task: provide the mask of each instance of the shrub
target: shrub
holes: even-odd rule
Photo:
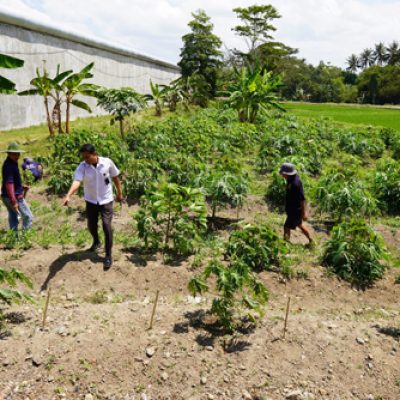
[[[49,187],[52,192],[58,194],[64,194],[68,189],[72,181],[74,171],[81,161],[79,151],[82,145],[86,143],[90,143],[94,145],[98,154],[102,156],[111,158],[118,167],[122,169],[129,157],[126,144],[116,135],[105,135],[99,134],[86,130],[74,130],[71,134],[65,135],[59,135],[55,137],[52,154],[49,160],[49,174],[51,177],[49,181]]]
[[[400,169],[396,161],[388,159],[383,161],[377,165],[374,180],[374,191],[377,199],[380,203],[380,205],[387,213],[396,215],[400,213]]]
[[[318,183],[313,196],[318,211],[329,214],[334,219],[340,220],[344,217],[350,217],[358,215],[368,217],[377,213],[378,209],[377,202],[363,182],[355,177],[349,179],[341,173],[332,172],[323,176]]]
[[[380,262],[387,257],[385,246],[383,240],[365,221],[358,219],[344,222],[338,225],[333,228],[332,235],[325,246],[323,257],[323,263],[327,266],[332,268],[337,275],[346,280],[359,287],[364,288],[368,287],[383,276],[386,267]]]
[[[268,299],[268,292],[262,283],[258,281],[254,274],[251,273],[249,266],[245,264],[242,260],[237,260],[227,266],[216,260],[212,260],[201,274],[191,279],[188,286],[190,292],[194,295],[208,292],[210,288],[207,283],[208,279],[212,276],[216,279],[215,287],[218,292],[218,296],[214,298],[212,303],[211,312],[216,315],[225,331],[230,332],[234,331],[240,323],[243,309],[247,318],[255,322],[255,318],[256,314],[263,316],[263,307],[266,303]]]
[[[282,253],[285,253],[285,247],[284,243],[273,230],[266,225],[256,225],[248,224],[241,230],[233,231],[230,235],[229,240],[226,246],[225,254],[229,259],[234,260],[240,259],[253,270],[257,271],[270,269],[271,265],[279,266],[279,260]]]
[[[21,283],[31,288],[33,287],[31,280],[23,273],[15,268],[8,270],[0,268],[0,285],[3,287],[0,287],[0,304],[5,304],[10,305],[13,303],[17,303],[21,301],[32,301],[32,298],[28,295],[21,292],[15,289],[18,283]],[[0,314],[1,316],[1,309]]]
[[[224,171],[214,170],[209,170],[203,174],[200,174],[196,180],[195,185],[202,188],[202,190],[211,206],[212,210],[212,218],[215,218],[218,207],[219,208],[227,207],[229,205],[237,208],[241,207],[248,192],[248,181],[246,177],[238,173],[222,170]]]
[[[139,236],[143,240],[147,249],[163,249],[163,251],[170,251],[175,254],[186,255],[192,253],[194,249],[194,242],[202,233],[207,228],[206,213],[206,209],[204,195],[197,189],[188,188],[169,183],[163,183],[154,191],[153,191],[141,197],[141,209],[135,214]]]

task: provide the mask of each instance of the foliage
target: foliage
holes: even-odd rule
[[[217,71],[221,64],[221,58],[222,54],[220,48],[222,43],[219,37],[213,33],[213,25],[210,21],[210,17],[202,10],[192,13],[193,20],[188,23],[188,25],[192,31],[182,37],[183,45],[180,56],[182,58],[178,64],[181,69],[183,78],[187,78],[195,74],[202,78],[208,86],[207,97],[211,97],[215,96],[216,90]]]
[[[342,278],[361,288],[365,288],[371,285],[383,276],[385,268],[381,262],[387,255],[383,240],[372,228],[368,226],[364,220],[358,220],[353,220],[344,222],[333,228],[332,235],[326,244],[324,250],[323,261],[326,266],[330,267]]]
[[[20,59],[10,56],[4,54],[0,54],[0,68],[14,69],[22,67],[24,65],[24,61]],[[0,75],[0,94],[11,94],[16,92],[15,83],[4,77],[4,76]]]
[[[235,79],[229,87],[226,93],[229,95],[228,104],[238,112],[239,121],[254,123],[259,112],[265,112],[271,107],[284,110],[278,103],[276,93],[281,84],[280,77],[273,76],[271,72],[262,71],[259,67],[252,70],[244,67],[240,70],[235,69]]]
[[[95,96],[99,86],[92,84],[83,83],[84,80],[94,77],[90,71],[94,67],[94,62],[84,67],[80,72],[75,73],[71,70],[60,72],[60,67],[58,64],[55,78],[50,78],[48,72],[44,66],[41,73],[38,67],[36,70],[36,77],[29,82],[33,88],[17,93],[22,96],[37,95],[43,96],[46,113],[47,122],[50,135],[54,135],[54,128],[58,125],[59,133],[63,132],[62,126],[61,107],[62,103],[66,103],[66,122],[65,127],[68,134],[70,131],[70,111],[71,105],[85,110],[91,113],[91,110],[88,104],[81,100],[76,99],[76,95]],[[53,102],[53,112],[50,112],[50,98]]]
[[[118,167],[122,168],[128,160],[129,156],[127,149],[127,145],[115,135],[105,135],[99,134],[86,130],[75,130],[69,135],[59,135],[55,137],[53,151],[49,159],[49,171],[50,179],[48,183],[50,189],[53,193],[60,194],[65,194],[71,183],[73,177],[73,173],[81,161],[79,150],[84,143],[92,143],[95,147],[97,152],[102,156],[111,158]]]
[[[124,137],[124,132],[123,123],[124,119],[132,113],[134,113],[146,107],[146,102],[143,96],[131,88],[121,88],[117,89],[101,89],[97,95],[97,104],[112,115],[111,124],[114,124],[117,120],[119,123],[121,137]]]
[[[14,268],[10,270],[7,270],[3,268],[0,268],[0,304],[5,304],[10,305],[13,303],[18,303],[21,301],[32,301],[32,299],[29,295],[25,294],[18,290],[15,289],[19,283],[23,284],[30,288],[34,287],[33,286],[31,280],[22,272]]]
[[[170,183],[161,183],[157,189],[149,192],[141,198],[140,209],[135,216],[139,236],[144,242],[146,249],[161,249],[165,252],[170,252],[180,255],[186,255],[192,253],[194,249],[194,241],[197,240],[206,228],[207,224],[206,219],[206,208],[203,194],[197,189],[185,187]]]
[[[257,47],[267,42],[272,38],[271,31],[276,31],[276,29],[272,22],[281,17],[276,9],[271,5],[253,5],[244,9],[239,7],[233,9],[237,16],[241,21],[243,25],[238,25],[231,29],[236,33],[236,34],[244,38],[248,46],[249,50],[248,54],[242,54],[247,62],[254,63],[257,56],[255,51]]]
[[[212,210],[212,218],[215,218],[216,214],[218,208],[230,205],[237,208],[241,207],[248,191],[248,181],[246,177],[240,174],[226,170],[218,170],[210,169],[206,172],[200,174],[196,180],[195,185],[202,188],[202,190],[211,206]]]
[[[377,213],[378,211],[377,201],[362,181],[358,180],[356,176],[346,176],[342,173],[333,171],[327,173],[318,181],[314,196],[314,201],[319,212],[327,213],[333,218],[340,220],[344,217],[364,216],[368,217]]]
[[[396,161],[389,159],[383,159],[377,165],[374,178],[374,189],[375,195],[382,209],[389,214],[400,215],[400,169]]]
[[[249,266],[239,259],[227,266],[217,260],[212,260],[201,274],[191,279],[188,286],[190,292],[194,295],[208,292],[210,288],[207,283],[208,279],[212,276],[216,279],[215,285],[218,292],[218,296],[214,298],[212,303],[211,312],[216,315],[225,331],[231,332],[238,328],[238,315],[243,309],[247,318],[255,322],[255,314],[262,316],[264,314],[263,307],[266,303],[268,299],[268,292],[262,283],[258,281],[254,274],[250,270]]]
[[[272,172],[272,178],[267,188],[265,198],[269,205],[281,211],[284,211],[286,198],[286,184],[284,179],[277,171]]]
[[[254,271],[267,270],[274,266],[279,267],[280,261],[280,256],[285,253],[286,249],[284,243],[274,231],[268,226],[264,224],[257,225],[249,224],[243,227],[243,229],[234,231],[231,233],[226,247],[225,254],[230,260],[235,260],[239,259],[242,261]]]
[[[153,101],[155,106],[155,116],[161,117],[162,113],[162,109],[164,105],[164,101],[166,100],[167,92],[166,86],[162,86],[156,83],[154,84],[150,79],[150,84],[151,94],[147,94],[144,98],[148,101]]]

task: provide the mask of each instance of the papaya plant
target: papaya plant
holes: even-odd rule
[[[146,249],[161,250],[165,253],[167,252],[179,255],[187,255],[193,253],[195,246],[195,241],[199,239],[207,227],[205,198],[200,190],[181,186],[171,183],[161,183],[156,189],[149,192],[141,197],[139,210],[135,216],[139,238],[143,240]]]
[[[256,322],[257,315],[262,317],[264,313],[263,307],[268,300],[268,292],[264,285],[260,282],[252,272],[246,263],[239,259],[227,265],[217,260],[212,260],[201,274],[194,277],[189,281],[188,288],[193,296],[206,293],[210,291],[209,280],[215,281],[215,287],[218,293],[212,301],[211,312],[216,315],[224,331],[230,334],[239,327],[244,318]]]
[[[211,169],[206,172],[200,174],[196,179],[195,183],[197,187],[201,187],[207,199],[211,206],[212,212],[211,218],[215,219],[218,208],[223,208],[229,205],[238,209],[242,206],[248,192],[248,179],[244,175],[228,171],[220,171]]]

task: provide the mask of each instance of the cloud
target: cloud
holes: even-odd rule
[[[249,6],[258,1],[241,0],[237,1],[227,0],[154,0],[150,3],[146,0],[84,0],[65,0],[59,3],[52,0],[0,0],[0,9],[7,9],[32,19],[87,35],[110,42],[119,43],[134,50],[173,62],[178,62],[181,45],[181,37],[189,30],[187,24],[191,18],[191,12],[202,8],[210,15],[215,27],[215,33],[220,36],[227,48],[244,47],[244,42],[231,31],[232,27],[239,23],[232,8]],[[278,28],[274,38],[300,50],[299,56],[314,64],[322,60],[331,62],[336,65],[344,66],[346,58],[352,53],[358,53],[380,41],[387,43],[400,38],[400,25],[397,20],[400,10],[400,0],[275,0],[270,2],[278,9],[282,17],[276,24]]]

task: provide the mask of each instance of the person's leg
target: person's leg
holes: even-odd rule
[[[23,223],[23,229],[26,230],[30,229],[32,225],[33,217],[33,216],[28,204],[26,203],[25,199],[20,199],[22,200],[18,200],[18,204]]]
[[[99,206],[91,203],[90,202],[86,202],[86,209],[87,217],[88,229],[93,239],[93,246],[91,247],[98,245],[100,242],[98,234],[98,222],[99,210]]]
[[[10,229],[17,232],[19,223],[18,219],[18,215],[14,208],[13,208],[11,203],[9,199],[5,197],[2,197],[2,200],[7,209],[8,213],[8,220]]]
[[[105,251],[106,257],[111,258],[112,253],[113,237],[112,225],[113,209],[113,202],[111,202],[102,206],[101,207],[101,216],[103,225],[103,229],[105,238]]]
[[[291,229],[289,228],[285,225],[284,228],[284,240],[288,242],[290,242],[291,233]]]
[[[299,226],[299,227],[302,232],[307,238],[308,239],[310,244],[314,241],[312,239],[309,231],[303,223],[302,222]]]

